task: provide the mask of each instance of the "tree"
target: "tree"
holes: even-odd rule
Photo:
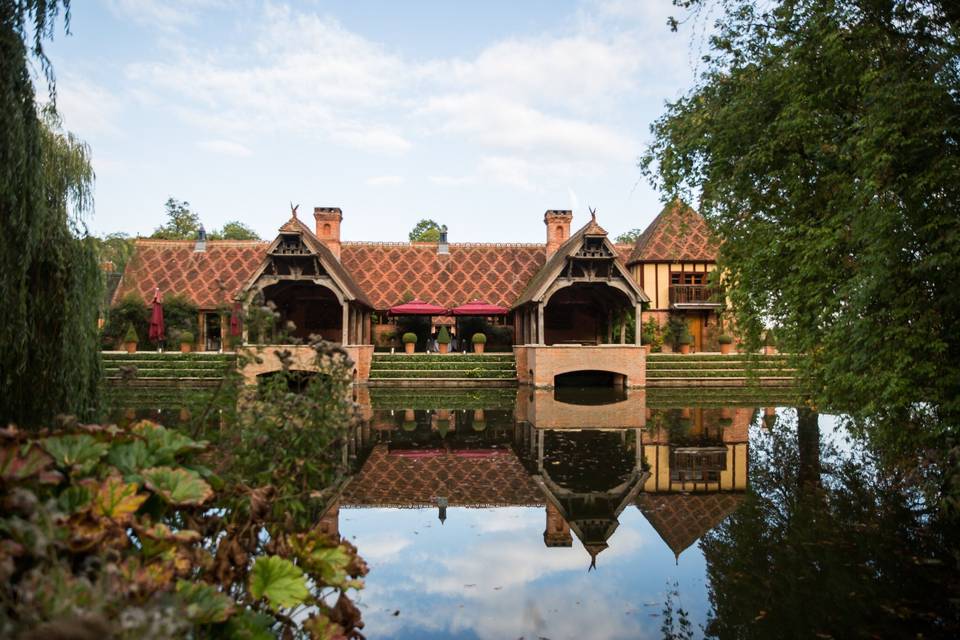
[[[97,407],[100,364],[96,322],[103,290],[95,247],[86,234],[82,216],[91,208],[93,175],[87,146],[71,134],[62,131],[53,104],[38,113],[31,75],[29,54],[40,61],[52,96],[56,96],[52,70],[43,52],[42,42],[53,35],[56,18],[63,7],[69,19],[69,1],[0,0],[0,137],[0,299],[4,302],[0,319],[0,425],[12,422],[27,427],[50,421],[56,413],[73,413],[89,419]],[[27,39],[33,37],[28,54]]]
[[[960,423],[960,295],[955,275],[960,272],[960,145],[960,11],[948,0],[794,0],[760,4],[749,0],[722,2],[700,80],[686,96],[672,103],[651,128],[655,138],[640,164],[667,198],[701,199],[700,211],[722,239],[719,261],[739,328],[756,347],[766,321],[775,324],[784,349],[805,355],[796,363],[807,373],[804,382],[820,404],[876,417],[916,410],[919,402],[927,402],[933,420],[922,433],[954,432]],[[700,11],[705,1],[674,0],[677,5]]]
[[[615,237],[615,242],[619,244],[634,244],[642,233],[642,229],[634,228]]]
[[[189,201],[180,201],[169,197],[164,206],[168,221],[163,225],[156,228],[151,237],[157,239],[176,240],[195,239],[200,225],[199,216],[189,208]]]
[[[225,223],[221,230],[208,234],[209,238],[215,240],[261,240],[260,236],[250,227],[238,221],[232,221]]]
[[[119,273],[123,272],[127,263],[132,256],[134,251],[134,240],[127,234],[120,232],[113,232],[102,237],[93,239],[97,246],[98,256],[101,262],[109,262],[113,263],[115,271]]]
[[[409,234],[409,238],[410,242],[439,242],[441,228],[438,223],[431,219],[421,219]]]

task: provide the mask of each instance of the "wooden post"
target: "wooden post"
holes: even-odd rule
[[[620,336],[620,344],[623,345],[625,344],[625,335],[626,319],[626,315],[625,310],[622,310],[620,316],[619,330]]]
[[[640,346],[641,344],[641,327],[642,311],[641,304],[637,303],[635,306],[635,345]]]
[[[545,345],[544,328],[544,306],[543,302],[539,302],[536,310],[537,320],[537,344],[541,345]]]
[[[349,328],[350,324],[349,319],[349,303],[345,301],[343,304],[342,315],[342,340],[341,344],[344,346],[348,344],[349,335]]]

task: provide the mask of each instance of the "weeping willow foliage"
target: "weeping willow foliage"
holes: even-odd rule
[[[0,424],[11,422],[24,426],[39,424],[62,412],[89,418],[97,408],[100,371],[97,328],[98,305],[104,290],[93,241],[88,238],[81,218],[91,208],[93,176],[87,145],[63,131],[52,105],[39,114],[28,64],[31,55],[40,60],[53,96],[53,75],[42,49],[43,39],[52,37],[54,21],[61,9],[70,9],[68,0],[48,2],[41,0],[0,0],[0,301]],[[34,38],[29,50],[25,40]]]

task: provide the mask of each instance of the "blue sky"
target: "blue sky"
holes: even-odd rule
[[[190,201],[208,229],[238,218],[269,239],[289,215],[289,203],[343,208],[343,239],[400,241],[420,218],[428,217],[449,225],[451,241],[543,242],[543,211],[553,208],[573,208],[576,227],[586,222],[588,205],[598,209],[599,222],[613,234],[648,223],[660,209],[659,198],[642,177],[635,163],[649,138],[649,124],[692,83],[694,75],[689,33],[671,33],[664,22],[673,11],[669,0],[487,1],[481,3],[209,0],[89,0],[74,3],[70,36],[59,34],[48,50],[57,76],[59,106],[67,127],[90,144],[96,173],[96,209],[88,224],[95,234],[116,231],[146,235],[163,220],[163,202],[170,196]]]

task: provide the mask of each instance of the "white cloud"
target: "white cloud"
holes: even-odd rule
[[[198,143],[198,147],[204,150],[214,153],[237,157],[249,157],[253,155],[253,151],[244,145],[240,143],[228,140],[218,139],[202,141]]]
[[[85,78],[72,74],[65,74],[57,80],[57,108],[63,119],[65,128],[78,134],[82,137],[98,134],[109,134],[118,132],[117,120],[123,109],[123,101],[119,96]],[[45,95],[45,84],[42,89]]]
[[[372,186],[394,186],[402,184],[404,180],[402,176],[392,175],[385,175],[383,176],[379,176],[371,177],[366,179],[366,184]]]
[[[109,0],[108,5],[115,14],[128,18],[140,24],[156,26],[162,29],[174,29],[188,25],[192,25],[198,22],[197,11],[223,5],[222,0]]]

